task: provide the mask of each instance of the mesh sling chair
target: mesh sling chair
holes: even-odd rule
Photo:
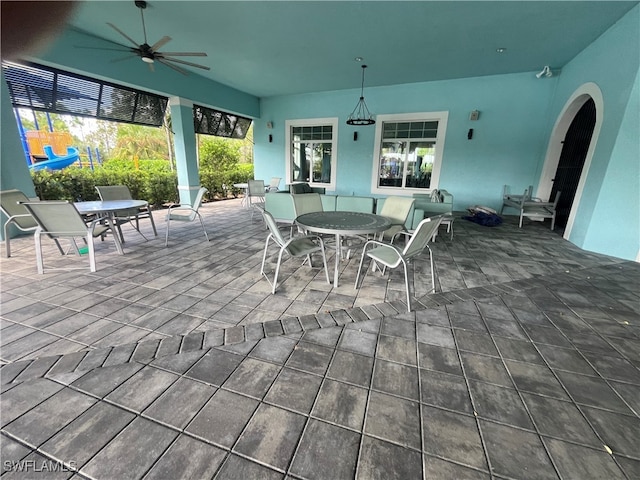
[[[428,244],[439,227],[443,217],[443,215],[423,219],[402,250],[393,244],[389,244],[376,240],[371,240],[366,243],[363,249],[361,260],[359,266],[354,288],[358,288],[360,274],[365,257],[369,257],[373,260],[374,270],[376,264],[380,264],[391,269],[403,266],[407,300],[407,311],[411,312],[410,294],[408,270],[408,263],[423,252],[426,247],[429,253],[431,272],[432,292],[435,292],[435,272],[432,253],[431,249]]]
[[[58,243],[59,238],[69,238],[76,254],[80,254],[75,239],[79,237],[85,240],[88,248],[90,272],[96,272],[95,249],[93,239],[102,236],[112,228],[98,223],[103,219],[97,219],[87,224],[72,203],[65,201],[41,201],[39,202],[26,202],[22,203],[36,221],[38,226],[34,234],[38,274],[44,274],[44,267],[41,238],[44,234]],[[117,251],[122,254],[122,248],[115,233],[112,232]]]
[[[251,218],[252,220],[255,209],[262,211],[264,210],[265,198],[265,185],[263,180],[249,180],[247,192],[249,201],[249,206],[251,209]]]
[[[406,230],[405,224],[409,215],[411,212],[415,202],[414,198],[391,196],[386,198],[378,214],[389,219],[392,224],[390,228],[384,231],[381,238],[390,241],[400,232]]]
[[[10,238],[10,228],[12,224],[22,232],[34,232],[38,229],[38,224],[34,218],[22,203],[29,202],[29,199],[22,191],[15,189],[0,192],[0,210],[7,216],[7,220],[4,224],[5,253],[7,258],[11,257]],[[56,238],[56,244],[61,254],[64,253]]]
[[[209,190],[201,186],[192,205],[188,204],[182,204],[169,207],[166,218],[167,225],[166,229],[165,246],[168,246],[169,233],[171,221],[191,222],[198,218],[202,227],[206,240],[209,241],[209,239],[202,216],[198,211],[201,205],[204,194]]]
[[[261,268],[261,273],[267,280],[272,287],[272,294],[276,294],[277,282],[283,254],[286,252],[293,257],[307,257],[310,267],[312,266],[311,261],[311,254],[319,252],[322,257],[327,283],[330,283],[323,240],[317,235],[310,235],[298,236],[285,240],[276,223],[273,217],[269,212],[263,211],[262,214],[265,222],[270,232],[266,239]],[[271,239],[279,248],[278,258],[273,281],[272,283],[267,276],[264,269],[268,248]]]
[[[268,192],[275,192],[279,191],[279,185],[281,181],[281,177],[272,177],[269,184],[266,188],[267,193]]]
[[[116,222],[115,224],[121,240],[124,244],[124,238],[121,230],[120,225],[129,222],[133,227],[146,241],[147,239],[144,234],[140,231],[139,224],[139,219],[144,218],[149,218],[155,236],[157,236],[157,232],[152,214],[150,209],[147,207],[142,209],[138,208],[134,208],[123,212],[119,212],[118,216],[115,218]],[[115,185],[113,186],[95,186],[102,201],[119,200],[133,200],[130,189],[125,185]],[[132,220],[135,220],[135,226],[132,221]]]

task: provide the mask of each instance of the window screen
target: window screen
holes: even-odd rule
[[[252,123],[251,119],[219,111],[198,105],[194,105],[194,128],[196,133],[238,139],[244,139]]]
[[[74,115],[135,124],[154,126],[162,126],[168,101],[165,97],[67,72],[35,64],[20,64],[9,62],[2,62],[3,71],[8,87],[13,107],[22,107],[54,113]]]

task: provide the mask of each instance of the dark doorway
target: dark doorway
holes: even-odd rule
[[[557,206],[556,223],[556,228],[562,230],[566,227],[569,216],[593,133],[596,119],[596,110],[594,100],[589,98],[576,114],[566,134],[563,145],[551,192],[550,199],[554,199],[557,191],[562,192]]]

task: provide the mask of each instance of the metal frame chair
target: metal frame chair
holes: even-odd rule
[[[388,196],[385,200],[378,214],[387,218],[392,222],[391,227],[383,232],[380,239],[392,240],[400,231],[406,231],[406,227],[405,224],[414,206],[415,199],[410,197]]]
[[[81,255],[75,240],[79,237],[84,238],[88,247],[90,272],[96,272],[95,250],[93,241],[94,237],[101,237],[108,231],[112,229],[108,226],[99,224],[102,219],[95,219],[87,225],[73,204],[67,201],[39,201],[37,202],[21,202],[38,224],[34,234],[38,274],[44,274],[44,268],[41,238],[43,234],[54,240],[61,250],[58,240],[62,238],[69,238],[76,254]],[[118,253],[123,254],[122,248],[114,232],[114,241]]]
[[[154,232],[154,236],[158,236],[151,210],[149,208],[143,209],[135,208],[120,213],[115,219],[115,224],[121,240],[124,244],[124,239],[120,225],[124,223],[128,223],[146,240],[148,240],[144,234],[139,229],[139,218],[149,218]],[[110,186],[97,186],[95,187],[102,201],[119,200],[132,200],[133,198],[129,189],[126,185],[114,185]],[[132,219],[135,219],[135,225],[133,224]]]
[[[201,205],[204,194],[209,190],[204,187],[201,187],[198,192],[194,201],[193,205],[185,204],[176,205],[169,207],[166,217],[166,221],[167,227],[166,226],[165,247],[168,246],[169,233],[171,220],[176,221],[190,222],[198,218],[202,227],[206,240],[209,241],[209,239],[202,216],[198,211]]]
[[[386,243],[376,240],[369,240],[364,246],[361,259],[358,270],[354,288],[358,288],[360,274],[365,257],[371,257],[374,270],[378,263],[391,269],[403,265],[407,300],[407,312],[411,311],[409,280],[408,271],[408,263],[423,252],[424,248],[428,249],[431,269],[432,292],[435,292],[435,271],[432,253],[431,249],[428,244],[441,224],[443,217],[444,216],[440,215],[422,220],[402,250],[395,245]]]
[[[248,183],[247,193],[249,201],[249,206],[251,209],[251,219],[253,219],[253,215],[256,208],[259,211],[264,211],[265,199],[265,185],[263,180],[249,180]]]
[[[266,192],[278,192],[279,190],[279,185],[281,181],[281,177],[272,177],[269,184],[265,189]]]
[[[12,224],[22,232],[35,232],[39,226],[37,222],[22,203],[31,201],[22,191],[16,189],[0,191],[0,210],[7,216],[7,220],[3,226],[3,231],[5,243],[5,253],[7,258],[11,257],[10,238],[10,230]],[[65,254],[62,249],[56,239],[56,244],[61,254]]]
[[[265,222],[270,232],[266,239],[261,268],[261,273],[267,280],[272,287],[272,294],[275,294],[277,286],[277,281],[282,260],[282,256],[286,252],[293,257],[306,257],[310,267],[312,267],[311,254],[320,252],[322,256],[327,283],[330,283],[326,258],[324,243],[321,237],[317,235],[310,235],[298,236],[285,240],[276,223],[272,215],[268,211],[263,211],[262,214]],[[278,258],[273,281],[272,283],[267,276],[264,269],[268,248],[271,239],[279,248]]]

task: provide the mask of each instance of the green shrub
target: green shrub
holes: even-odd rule
[[[43,200],[58,200],[81,201],[99,200],[95,185],[126,185],[130,190],[133,198],[146,200],[151,205],[158,207],[168,203],[179,202],[177,174],[171,171],[167,162],[163,160],[148,160],[140,161],[136,170],[133,161],[123,160],[110,160],[94,169],[73,167],[55,171],[43,170],[31,172],[37,196]],[[200,172],[200,184],[208,189],[207,200],[224,199],[230,195],[237,196],[241,190],[231,186],[235,183],[245,183],[253,177],[253,164],[236,164],[225,170],[204,167]]]

